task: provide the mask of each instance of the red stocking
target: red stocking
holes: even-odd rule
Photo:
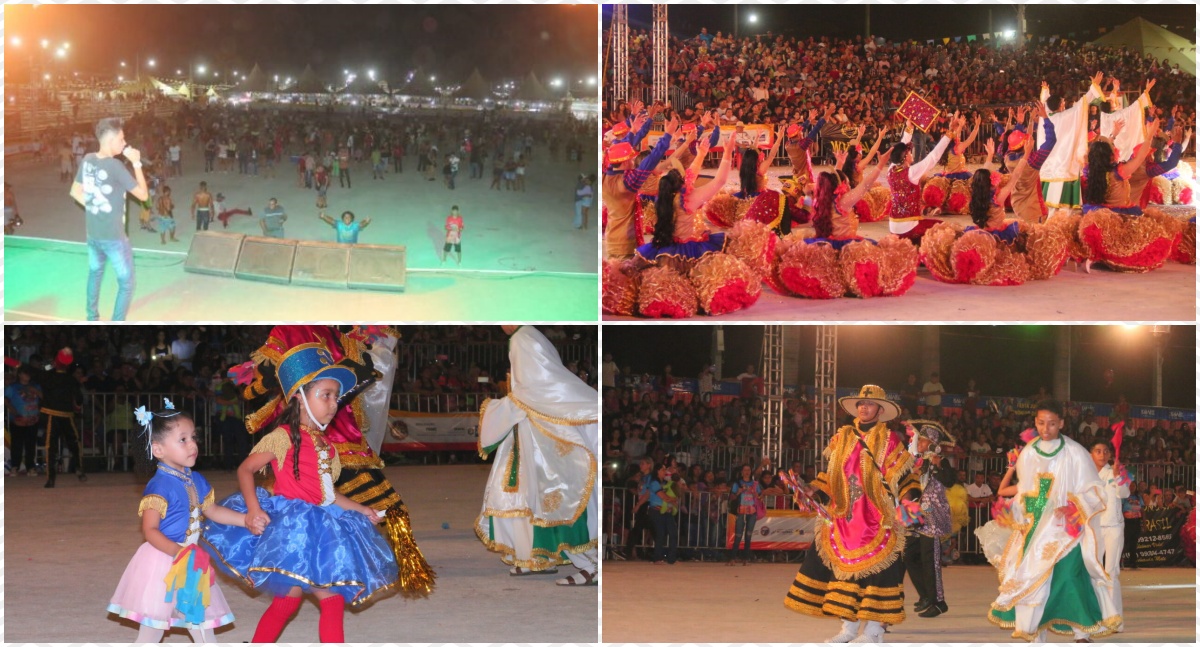
[[[338,594],[320,601],[321,613],[319,624],[319,640],[323,643],[345,643],[343,620],[344,616],[345,600]]]
[[[253,643],[273,643],[278,639],[287,623],[297,611],[301,603],[301,597],[275,597],[271,604],[261,618],[252,639]]]

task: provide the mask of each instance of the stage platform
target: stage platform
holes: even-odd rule
[[[227,323],[242,321],[375,321],[392,319],[409,322],[432,321],[527,321],[554,320],[595,321],[598,311],[598,275],[585,273],[459,269],[451,267],[440,269],[409,268],[404,293],[282,285],[183,272],[186,253],[136,248],[134,256],[137,285],[129,315],[130,321],[219,321]],[[4,305],[6,321],[68,321],[85,319],[88,254],[84,243],[13,237],[5,240],[4,267]],[[100,318],[110,318],[118,286],[111,268],[106,274],[101,293]]]
[[[364,643],[595,643],[598,587],[556,587],[552,576],[510,577],[506,566],[477,539],[472,526],[480,508],[489,465],[388,467],[386,473],[409,507],[417,543],[438,574],[436,590],[425,600],[390,596],[345,617],[345,634],[348,641]],[[138,631],[133,624],[104,611],[125,567],[143,540],[136,511],[144,485],[129,473],[95,473],[83,484],[70,474],[60,475],[55,489],[43,489],[44,477],[6,477],[4,491],[4,642],[9,643],[132,643]],[[219,583],[237,619],[230,628],[217,630],[216,641],[227,643],[249,642],[270,597],[245,591],[225,577]],[[279,640],[285,643],[311,643],[317,641],[319,607],[308,597]],[[220,499],[236,491],[236,480],[233,472],[202,470]],[[164,642],[191,642],[187,632],[173,631]]]
[[[723,563],[682,562],[672,565],[604,560],[603,639],[606,643],[819,643],[840,631],[839,621],[802,615],[785,607],[783,601],[800,565],[796,563],[761,563],[748,566],[727,566]],[[906,577],[906,620],[885,636],[888,643],[1023,643],[989,622],[985,616],[997,593],[997,574],[991,566],[949,566],[942,571],[948,612],[935,618],[923,618],[910,611],[917,598]],[[1124,643],[1196,643],[1196,570],[1192,568],[1154,568],[1122,572],[1125,632],[1101,641]],[[1050,642],[1074,642],[1072,637],[1049,634]]]

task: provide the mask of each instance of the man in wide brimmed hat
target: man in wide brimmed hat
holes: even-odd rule
[[[602,194],[603,206],[607,213],[607,222],[605,226],[605,257],[624,258],[632,256],[639,242],[635,212],[637,205],[637,193],[663,157],[677,133],[679,120],[674,118],[665,124],[664,133],[649,154],[640,164],[636,163],[638,153],[632,144],[626,141],[617,142],[605,151],[604,161],[605,173],[602,182]]]
[[[841,618],[843,630],[824,642],[837,643],[853,642],[882,643],[885,624],[894,625],[904,621],[903,592],[904,563],[899,557],[905,548],[905,527],[897,520],[896,503],[920,487],[910,473],[913,459],[900,435],[890,430],[886,423],[900,415],[900,408],[879,385],[865,385],[856,395],[839,398],[839,404],[855,420],[837,430],[823,454],[829,464],[811,485],[829,500],[827,509],[833,520],[820,528],[785,599],[785,606],[811,616]]]
[[[946,490],[957,482],[957,475],[941,455],[943,447],[955,444],[953,439],[940,423],[930,420],[909,420],[906,425],[911,435],[909,450],[917,458],[913,473],[919,475],[921,489],[919,501],[920,522],[909,529],[905,557],[906,569],[920,598],[913,609],[922,617],[935,617],[947,611],[941,575],[941,538],[951,533],[951,514]]]

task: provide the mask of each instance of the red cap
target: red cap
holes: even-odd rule
[[[696,123],[688,123],[684,124],[681,128],[682,132],[686,133],[696,131],[697,127]]]
[[[1010,151],[1020,149],[1024,144],[1026,140],[1026,134],[1018,130],[1013,130],[1008,137],[1008,147]]]
[[[1087,141],[1090,143],[1095,141],[1098,137],[1097,133],[1094,131],[1089,131],[1087,135]]]
[[[791,124],[786,128],[786,133],[787,137],[792,138],[797,137],[800,133],[800,128],[798,124]]]
[[[629,134],[630,130],[628,125],[623,120],[612,127],[609,132],[614,138],[622,138]]]
[[[624,141],[615,144],[609,148],[606,154],[609,165],[613,165],[620,164],[634,158],[637,154],[630,143]]]
[[[56,356],[55,363],[61,368],[65,368],[74,362],[73,353],[70,348],[62,348]]]

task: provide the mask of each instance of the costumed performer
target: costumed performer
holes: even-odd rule
[[[1092,445],[1090,453],[1102,483],[1105,508],[1100,514],[1100,531],[1103,549],[1103,565],[1112,585],[1112,599],[1116,615],[1123,617],[1123,601],[1119,575],[1124,543],[1125,525],[1122,500],[1130,496],[1130,477],[1114,451],[1113,445],[1104,440],[1097,440]],[[1123,430],[1123,424],[1114,429],[1118,435],[1113,438],[1120,440]],[[1123,622],[1116,627],[1118,632],[1123,631]]]
[[[905,132],[900,143],[891,149],[890,158],[891,165],[887,177],[892,199],[889,226],[890,232],[917,242],[927,230],[942,221],[935,219],[921,217],[921,179],[934,168],[950,143],[949,137],[944,134],[929,154],[919,162],[914,164],[910,142],[913,133],[911,129]],[[951,121],[948,132],[954,132],[965,124],[965,117],[956,115]]]
[[[917,250],[911,241],[890,235],[878,242],[858,236],[858,221],[854,206],[870,188],[889,161],[885,155],[879,163],[868,171],[865,180],[851,190],[840,172],[823,172],[818,176],[812,219],[814,237],[803,238],[804,233],[797,231],[781,240],[776,250],[776,261],[772,268],[770,284],[781,294],[802,296],[808,298],[837,298],[849,293],[858,297],[892,296],[904,294],[914,283],[919,260]]]
[[[727,240],[725,233],[711,233],[703,221],[703,206],[724,186],[729,174],[733,146],[726,145],[715,177],[705,185],[696,188],[695,183],[708,151],[708,140],[699,142],[697,155],[690,168],[685,171],[677,165],[660,180],[655,205],[656,220],[653,240],[637,248],[637,257],[641,263],[651,265],[641,273],[641,287],[638,296],[638,309],[643,316],[684,317],[694,315],[698,308],[709,314],[725,314],[751,305],[761,293],[761,279],[736,257],[723,252]]]
[[[927,420],[908,420],[906,425],[912,435],[908,451],[916,457],[913,473],[919,475],[920,489],[919,507],[920,521],[909,528],[904,556],[906,569],[919,597],[913,609],[922,617],[935,617],[948,611],[942,579],[942,538],[951,533],[951,512],[946,490],[957,483],[956,472],[941,454],[942,446],[954,446],[954,440],[939,423]]]
[[[207,553],[198,549],[202,517],[217,523],[245,527],[245,515],[216,504],[213,490],[205,478],[192,470],[199,452],[194,424],[189,413],[177,410],[168,399],[162,411],[152,413],[142,406],[134,413],[143,430],[147,451],[157,462],[157,470],[145,487],[138,509],[144,541],[127,566],[107,608],[108,612],[136,622],[139,627],[137,643],[159,643],[166,631],[178,627],[187,629],[196,643],[215,642],[212,629],[233,623],[234,616],[217,582]]]
[[[1040,102],[1036,105],[1046,118],[1041,121],[1043,136],[1043,141],[1036,149],[1031,151],[1033,140],[1022,123],[1009,133],[1006,144],[1008,151],[1005,157],[1009,167],[1013,169],[1009,179],[1011,204],[1017,219],[1029,223],[1038,223],[1045,219],[1047,212],[1041,189],[1040,171],[1050,154],[1057,144],[1057,138],[1054,124],[1048,117],[1044,103]],[[1024,121],[1024,107],[1018,110],[1019,123]],[[1028,131],[1036,131],[1036,126]]]
[[[840,618],[842,631],[824,642],[835,643],[882,643],[885,623],[893,626],[905,620],[902,554],[906,543],[904,526],[896,512],[903,498],[911,498],[920,485],[910,473],[913,460],[902,438],[885,424],[900,414],[899,406],[888,398],[881,386],[865,385],[857,395],[839,399],[840,407],[855,418],[852,423],[837,430],[824,452],[828,467],[810,485],[827,499],[830,522],[820,526],[784,602],[788,608],[810,616]]]
[[[1118,271],[1145,272],[1161,267],[1172,252],[1182,224],[1152,206],[1143,212],[1131,190],[1130,177],[1146,160],[1151,150],[1149,145],[1142,146],[1128,162],[1118,163],[1118,152],[1108,138],[1100,137],[1089,146],[1085,176],[1083,216],[1079,222],[1078,236],[1086,249],[1089,261],[1102,262]],[[1158,134],[1159,121],[1153,120],[1145,128],[1148,141]],[[1161,166],[1154,165],[1147,170],[1147,174],[1160,173]],[[1123,131],[1123,122],[1116,122],[1114,136]]]
[[[807,124],[790,124],[785,131],[786,139],[784,149],[789,158],[792,168],[792,177],[797,186],[798,195],[803,196],[813,189],[815,182],[813,165],[811,161],[810,148],[828,120],[837,109],[836,104],[831,102],[826,108],[824,114],[818,119],[819,111],[815,108],[809,110]]]
[[[246,417],[246,428],[252,435],[271,429],[288,405],[280,383],[278,368],[289,349],[315,342],[326,350],[336,363],[353,371],[358,379],[353,391],[340,394],[338,411],[323,433],[338,454],[342,469],[334,484],[338,491],[352,500],[384,513],[382,528],[398,564],[401,594],[422,597],[432,591],[437,575],[424,557],[414,537],[409,512],[400,495],[383,471],[385,465],[378,452],[389,426],[390,395],[397,364],[395,353],[400,334],[392,328],[380,326],[356,326],[280,325],[272,329],[263,345],[252,353],[250,361],[231,371],[238,383],[246,385],[243,394],[247,400],[268,396],[267,403]]]
[[[251,642],[275,642],[300,606],[303,593],[314,595],[320,607],[319,638],[322,642],[345,642],[343,622],[345,606],[358,607],[387,594],[399,584],[397,564],[389,544],[374,526],[383,520],[383,512],[354,501],[334,489],[342,468],[338,454],[324,433],[338,412],[340,395],[354,391],[358,378],[353,370],[335,363],[330,352],[317,341],[289,348],[280,360],[277,372],[286,405],[273,431],[263,436],[237,470],[240,491],[221,502],[224,506],[246,515],[248,528],[207,524],[204,529],[205,548],[213,555],[219,569],[244,584],[271,594],[272,601],[259,622]],[[269,467],[274,477],[273,492],[256,486],[255,474]]]
[[[1062,403],[1046,399],[1035,406],[1036,437],[1018,454],[1015,470],[1021,492],[1013,499],[1010,510],[1014,530],[999,561],[999,594],[989,610],[988,619],[1000,627],[1012,630],[1012,637],[1044,643],[1046,630],[1087,641],[1116,632],[1122,621],[1113,604],[1113,583],[1100,560],[1100,514],[1106,508],[1103,486],[1088,451],[1072,439],[1059,434],[1064,424]]]
[[[662,159],[678,130],[678,118],[673,118],[664,126],[664,133],[646,158],[639,164],[634,165],[638,154],[632,144],[625,141],[618,142],[607,149],[604,162],[606,171],[602,183],[602,197],[607,219],[605,227],[605,256],[611,258],[626,258],[632,256],[639,241],[636,213],[638,191]]]
[[[496,453],[484,493],[482,510],[475,524],[476,534],[489,550],[500,553],[502,562],[511,565],[510,574],[517,576],[556,571],[559,564],[573,564],[579,572],[555,581],[560,585],[593,585],[599,583],[597,541],[600,509],[596,453],[599,447],[597,392],[565,367],[554,345],[533,326],[502,326],[510,336],[510,392],[503,398],[485,400],[480,411],[478,448],[482,457]]]

